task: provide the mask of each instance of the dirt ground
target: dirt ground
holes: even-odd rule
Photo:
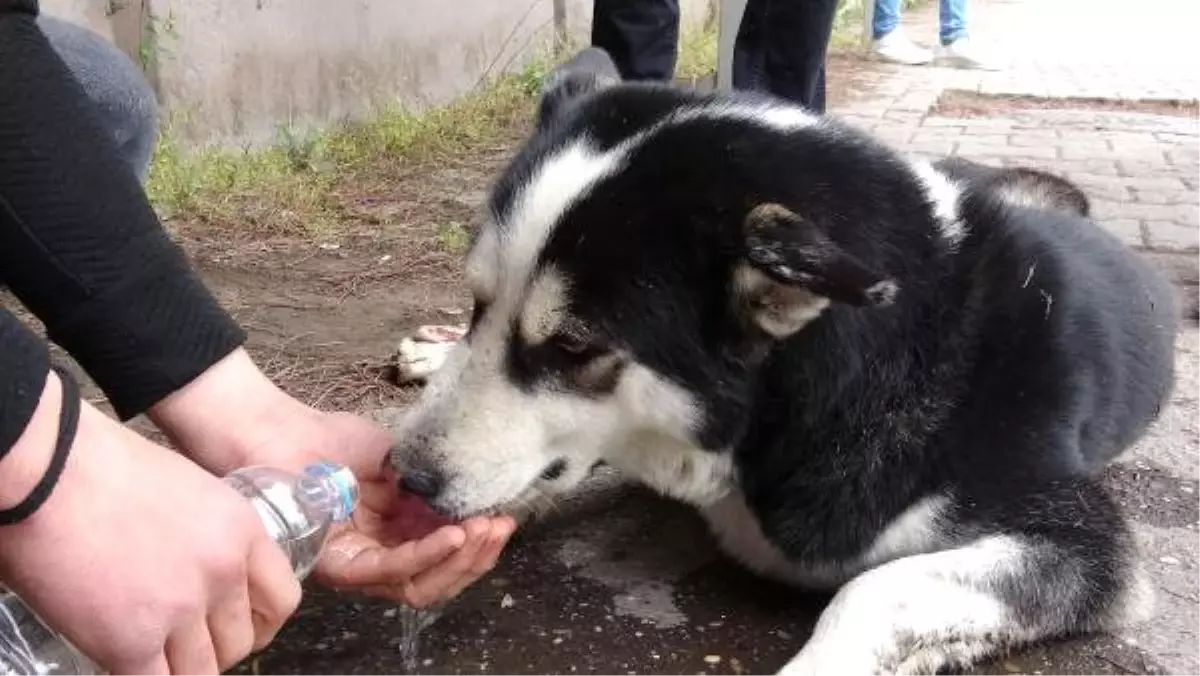
[[[238,237],[236,224],[195,223],[182,218],[170,223],[208,284],[249,333],[249,348],[271,377],[292,393],[321,408],[348,410],[371,409],[408,400],[415,392],[390,384],[387,362],[398,338],[421,323],[457,322],[470,301],[460,285],[459,242],[443,235],[447,224],[471,223],[484,196],[488,181],[504,161],[509,145],[503,144],[474,156],[449,158],[430,166],[392,167],[366,184],[348,185],[338,191],[346,222],[344,231],[315,241],[307,236],[259,238]]]

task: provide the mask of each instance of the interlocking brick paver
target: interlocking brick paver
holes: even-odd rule
[[[1137,247],[1142,247],[1146,245],[1146,241],[1141,221],[1134,219],[1113,218],[1105,220],[1102,224],[1105,229],[1118,237],[1121,241],[1130,246]]]
[[[1180,204],[1168,205],[1139,203],[1131,201],[1116,201],[1093,199],[1093,203],[1097,217],[1102,218],[1119,218],[1175,222],[1183,226],[1200,227],[1200,215],[1195,204]]]
[[[1067,160],[1059,159],[1045,164],[1047,169],[1070,174],[1080,174],[1099,175],[1116,177],[1120,175],[1116,162],[1111,160]]]
[[[1176,145],[1167,150],[1167,159],[1172,165],[1183,168],[1195,167],[1200,161],[1200,153],[1194,143],[1188,147],[1183,147]]]
[[[933,128],[921,127],[911,136],[911,142],[915,143],[939,141],[955,141],[962,137],[964,131],[964,127],[935,127]]]
[[[1058,143],[1060,137],[1056,130],[1022,130],[1015,131],[1008,137],[1010,145],[1021,147],[1037,147],[1050,145]]]
[[[1196,205],[1200,200],[1200,193],[1187,187],[1179,189],[1169,190],[1154,190],[1132,189],[1133,199],[1139,202],[1153,204],[1165,204],[1172,205],[1181,204]]]
[[[1029,159],[1055,159],[1058,155],[1059,149],[1053,146],[1025,147],[1006,145],[992,145],[977,142],[972,139],[965,139],[958,144],[957,154],[968,157],[975,155],[990,155],[996,157],[1017,157]]]
[[[941,158],[957,154],[957,143],[948,139],[942,140],[911,141],[904,145],[904,149],[910,153],[919,153],[925,155],[930,155]]]
[[[1149,247],[1156,249],[1178,251],[1197,251],[1200,247],[1200,229],[1194,221],[1187,225],[1172,221],[1162,221],[1148,220],[1145,224]]]
[[[1083,173],[1071,173],[1072,178],[1079,180],[1081,184],[1092,185],[1118,185],[1134,190],[1159,191],[1166,191],[1185,190],[1186,186],[1178,177],[1166,176],[1136,177]]]
[[[1164,161],[1152,162],[1119,159],[1116,163],[1120,175],[1136,180],[1156,178],[1165,179],[1171,179],[1182,182],[1195,175],[1195,170],[1188,172],[1186,167],[1178,167]]]
[[[1029,2],[975,0],[973,24],[992,36],[1021,36],[1013,63],[1007,69],[992,73],[929,67],[878,67],[876,93],[841,110],[857,122],[874,121],[870,128],[883,140],[905,151],[935,158],[953,154],[1000,166],[1031,166],[1053,171],[1077,182],[1093,200],[1096,218],[1130,245],[1182,250],[1193,248],[1199,226],[1197,175],[1200,170],[1200,126],[1193,118],[1090,108],[1073,108],[1068,104],[1042,110],[1006,107],[1002,113],[991,117],[955,117],[928,114],[939,92],[948,89],[1047,97],[1144,98],[1165,97],[1194,98],[1200,90],[1200,77],[1170,46],[1170,35],[1190,41],[1188,30],[1173,22],[1166,26],[1149,11],[1118,11],[1078,0],[1037,0],[1038,21],[1030,22]],[[1106,40],[1062,39],[1052,17],[1076,17],[1084,10],[1095,25],[1105,25],[1130,36],[1130,26],[1142,26],[1154,40],[1140,42],[1135,52],[1116,54]],[[923,10],[909,33],[935,35],[936,11]],[[1177,15],[1186,0],[1143,0]]]

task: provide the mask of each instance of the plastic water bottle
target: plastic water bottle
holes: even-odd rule
[[[299,475],[270,467],[256,466],[239,469],[226,476],[225,480],[252,503],[271,537],[284,549],[298,578],[303,579],[314,567],[332,525],[348,520],[356,507],[358,498],[358,483],[348,468],[325,462],[309,465]],[[12,674],[99,674],[103,672],[59,634],[48,626],[16,595],[3,591],[0,595],[0,676]]]

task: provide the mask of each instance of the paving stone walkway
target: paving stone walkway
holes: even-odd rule
[[[1200,15],[1200,4],[1190,0],[1148,0],[1136,4],[1079,0],[974,1],[970,17],[973,39],[1010,56],[1010,66],[999,72],[871,64],[874,82],[868,95],[833,112],[901,148],[932,157],[954,154],[997,164],[1035,166],[1056,171],[1078,182],[1092,196],[1097,217],[1129,244],[1158,251],[1193,252],[1200,248],[1200,194],[1197,183],[1199,124],[1192,118],[1091,109],[1020,110],[970,118],[941,116],[934,108],[940,94],[947,90],[1040,97],[1124,100],[1194,100],[1200,92],[1200,73],[1187,48],[1195,38],[1188,32]],[[935,5],[907,16],[904,27],[915,41],[930,43],[936,39],[937,13]]]

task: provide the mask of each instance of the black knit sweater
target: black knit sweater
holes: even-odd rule
[[[6,12],[12,10],[18,10],[37,15],[38,10],[38,0],[0,0],[0,12]]]
[[[46,325],[48,337],[68,351],[104,391],[123,420],[135,416],[190,381],[241,344],[245,336],[196,277],[184,255],[163,230],[131,168],[119,159],[112,137],[80,87],[35,24],[37,0],[0,0],[0,282]],[[0,455],[7,452],[30,420],[47,376],[48,359],[46,343],[0,307]]]

